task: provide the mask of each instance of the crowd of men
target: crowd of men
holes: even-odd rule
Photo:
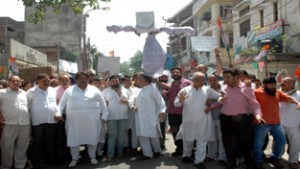
[[[300,149],[300,92],[295,89],[295,80],[291,77],[284,77],[281,82],[277,82],[274,77],[267,77],[261,82],[255,78],[250,79],[246,71],[231,68],[223,70],[219,69],[211,75],[207,75],[207,67],[203,65],[198,65],[189,80],[184,78],[181,69],[176,67],[171,70],[169,75],[166,70],[161,77],[154,78],[144,73],[139,72],[132,77],[128,76],[112,75],[106,79],[101,79],[84,72],[78,72],[75,77],[75,84],[71,84],[71,80],[69,74],[61,74],[58,79],[50,79],[49,75],[41,73],[37,77],[34,85],[25,83],[17,76],[12,76],[8,79],[7,86],[0,90],[0,104],[2,133],[1,138],[1,169],[23,169],[30,159],[34,169],[40,169],[46,164],[60,164],[70,159],[69,167],[77,167],[80,157],[80,146],[86,146],[91,164],[98,164],[97,157],[105,155],[105,159],[108,163],[117,157],[121,158],[129,151],[137,155],[137,160],[146,160],[160,157],[165,148],[165,135],[166,129],[172,134],[176,148],[171,157],[182,157],[182,163],[194,162],[197,169],[206,169],[205,162],[216,161],[226,169],[232,169],[237,167],[242,158],[245,168],[265,169],[265,162],[271,163],[277,168],[284,168],[281,158],[285,150],[286,143],[288,143],[289,169],[297,169]],[[270,133],[274,138],[272,154],[268,158],[264,153]],[[219,60],[219,51],[215,50],[216,56]]]

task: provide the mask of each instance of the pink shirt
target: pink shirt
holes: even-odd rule
[[[173,81],[168,92],[168,113],[173,114],[181,115],[183,110],[182,106],[178,107],[175,107],[174,105],[174,101],[177,96],[178,93],[182,88],[192,84],[193,83],[189,80],[182,78],[179,83],[175,85],[175,82]]]
[[[60,100],[64,93],[66,89],[65,89],[61,86],[60,86],[56,88],[56,92],[57,90],[56,95],[56,100],[58,104]]]
[[[221,111],[224,114],[229,116],[233,116],[241,114],[247,114],[250,112],[254,112],[255,116],[257,114],[261,114],[261,111],[260,106],[255,97],[253,89],[250,87],[246,87],[241,82],[238,86],[234,87],[233,88],[226,85],[224,88],[224,97],[228,97],[223,104]]]

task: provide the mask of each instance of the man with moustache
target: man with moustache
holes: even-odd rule
[[[300,125],[300,110],[296,110],[296,105],[283,102],[281,102],[280,105],[280,119],[281,125],[282,125],[288,140],[288,150],[289,158],[288,160],[290,169],[297,169],[298,167],[298,163],[300,148],[300,129],[299,131]],[[281,83],[281,91],[285,93],[299,101],[300,101],[300,91],[298,91],[295,87],[295,80],[291,77],[284,77]]]
[[[21,85],[21,81],[20,77],[16,76],[11,76],[8,81],[8,88],[2,89],[0,91],[0,115],[5,120],[0,122],[1,125],[4,124],[3,129],[1,140],[1,158],[2,164],[1,169],[10,169],[14,166],[15,169],[23,169],[25,166],[27,158],[26,153],[29,144],[30,138],[30,128],[31,130],[30,121],[30,115],[28,109],[28,101],[26,96],[26,92],[19,88]]]
[[[174,141],[176,147],[175,152],[172,153],[172,157],[177,157],[182,155],[183,153],[183,143],[182,139],[180,139],[176,140],[176,136],[179,130],[180,126],[182,122],[182,106],[176,107],[174,105],[174,101],[177,96],[178,92],[183,88],[192,84],[192,82],[182,77],[182,72],[181,68],[176,67],[171,69],[171,73],[173,80],[173,81],[168,91],[168,117],[170,128]]]
[[[131,106],[135,113],[135,122],[137,131],[137,135],[139,138],[140,146],[141,144],[143,155],[137,160],[144,160],[152,158],[159,158],[161,150],[160,145],[159,138],[161,135],[159,125],[160,122],[165,120],[165,110],[166,108],[165,103],[161,95],[157,89],[152,83],[152,77],[144,74],[139,75],[139,85],[141,86],[141,90],[135,100]]]
[[[70,87],[66,90],[59,103],[59,110],[54,119],[58,121],[64,120],[61,115],[65,112],[67,117],[65,124],[67,139],[67,146],[70,147],[70,151],[72,158],[72,160],[68,167],[74,167],[78,164],[80,156],[80,145],[87,145],[88,149],[87,149],[91,164],[97,164],[96,155],[97,145],[99,140],[101,128],[101,120],[106,121],[108,114],[107,109],[104,98],[98,88],[94,86],[88,84],[89,80],[89,74],[85,72],[79,71],[75,77],[76,81],[76,85]]]
[[[110,87],[107,88],[102,91],[103,96],[107,104],[108,112],[109,112],[107,124],[108,141],[107,142],[107,161],[111,161],[115,154],[115,147],[117,147],[117,156],[119,157],[123,157],[123,151],[125,143],[126,125],[127,127],[128,114],[129,110],[128,101],[129,97],[130,97],[128,92],[126,92],[124,88],[120,86],[120,80],[118,75],[112,75],[109,79],[110,83]]]
[[[58,164],[62,164],[65,161],[70,159],[69,150],[66,143],[67,142],[66,137],[65,129],[65,125],[64,121],[59,121],[56,126],[57,135],[56,144],[57,154],[57,159],[56,163]],[[57,104],[58,104],[62,96],[66,90],[70,87],[71,83],[70,75],[66,73],[63,73],[59,75],[59,79],[60,84],[56,89],[56,98]],[[64,113],[64,115],[64,120],[66,117]]]
[[[263,163],[263,146],[268,133],[269,133],[273,136],[275,145],[273,150],[272,155],[268,162],[272,163],[276,168],[284,168],[284,166],[281,162],[280,159],[283,153],[285,144],[286,142],[284,132],[282,127],[280,123],[279,110],[279,102],[286,102],[293,103],[297,105],[294,109],[300,109],[300,103],[294,98],[289,96],[281,91],[276,89],[276,81],[274,77],[270,77],[263,80],[263,87],[255,90],[255,95],[261,107],[262,115],[262,119],[256,120],[253,127],[254,131],[253,151],[255,166],[258,169],[265,169]]]
[[[203,162],[205,158],[206,154],[206,150],[207,142],[215,140],[215,135],[213,127],[213,122],[211,114],[205,111],[206,107],[206,101],[209,99],[214,99],[218,100],[221,94],[213,89],[206,86],[204,88],[203,86],[205,82],[205,75],[200,72],[195,72],[192,77],[193,84],[184,88],[180,90],[174,102],[174,106],[183,106],[182,123],[180,131],[182,135],[184,149],[183,152],[184,155],[182,159],[182,163],[187,163],[191,161],[192,152],[196,140],[196,145],[195,158],[194,162],[196,167],[199,169],[206,169]]]
[[[35,169],[38,169],[42,167],[44,162],[51,164],[55,163],[57,158],[56,154],[57,152],[55,148],[56,132],[56,127],[57,123],[54,119],[55,114],[58,112],[58,109],[56,101],[56,90],[50,86],[50,79],[48,75],[44,73],[42,73],[37,76],[36,80],[37,86],[32,88],[27,91],[27,96],[29,104],[29,109],[31,117],[32,130],[33,148],[33,157],[32,161]]]
[[[261,119],[261,111],[260,106],[255,97],[253,89],[240,81],[239,76],[239,71],[236,69],[232,69],[230,68],[223,71],[222,76],[224,80],[224,86],[223,90],[224,94],[224,99],[218,100],[223,104],[221,110],[221,115],[219,116],[221,127],[223,143],[225,150],[227,159],[227,163],[225,169],[231,169],[236,168],[236,160],[238,156],[237,145],[241,152],[245,161],[247,169],[252,167],[253,162],[252,155],[252,151],[250,133],[253,117],[249,112],[248,108],[252,108],[256,119]]]

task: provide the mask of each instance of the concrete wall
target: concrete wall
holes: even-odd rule
[[[64,6],[63,5],[61,14],[57,14],[53,12],[51,8],[48,8],[45,19],[41,22],[36,24],[31,23],[26,20],[25,23],[25,44],[32,47],[37,46],[59,46],[64,48],[69,51],[76,53],[79,53],[81,48],[81,38],[83,35],[83,18],[82,20],[83,15],[77,15],[73,13],[70,7]],[[32,7],[25,7],[25,15],[27,19],[27,17],[33,9]]]

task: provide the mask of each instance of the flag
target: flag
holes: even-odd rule
[[[9,59],[8,66],[9,72],[8,77],[10,77],[14,75],[18,75],[19,74],[19,70],[15,59],[14,57],[10,57]]]
[[[268,51],[270,47],[270,45],[265,45],[262,49],[260,53],[255,57],[255,61],[260,61],[263,57],[268,55]]]
[[[113,50],[109,52],[109,56],[112,57],[114,57],[114,50]]]
[[[217,20],[217,24],[221,34],[222,41],[226,49],[229,61],[229,67],[232,67],[233,66],[231,60],[230,51],[229,44],[228,46],[229,42],[228,39],[222,26],[222,22],[220,16],[218,16]]]
[[[222,26],[222,22],[220,16],[218,16],[217,22],[219,30],[220,30],[222,41],[227,51],[229,52],[230,48],[229,50],[229,46],[228,43],[229,45],[228,39]]]
[[[296,77],[298,82],[300,82],[300,67],[298,65],[295,71],[295,77]]]

